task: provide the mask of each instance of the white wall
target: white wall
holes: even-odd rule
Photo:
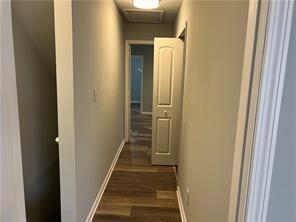
[[[9,222],[13,221],[18,222],[26,222],[24,195],[21,153],[20,135],[18,110],[17,95],[16,80],[15,67],[13,43],[11,12],[11,1],[0,1],[0,25],[1,29],[0,38],[0,114],[0,221],[5,222]]]
[[[80,221],[85,218],[91,207],[100,188],[118,148],[124,137],[124,47],[122,23],[120,15],[113,1],[74,1],[72,10],[73,12],[73,35],[74,87],[75,117],[76,174],[78,207],[78,220]],[[97,87],[97,101],[93,102],[93,89]]]
[[[73,12],[73,34],[74,90],[75,123],[76,169],[77,195],[78,203],[78,220],[80,221],[85,218],[92,205],[114,157],[124,137],[124,47],[122,23],[120,15],[113,1],[74,1],[72,10]],[[93,89],[97,87],[97,101],[93,102]]]
[[[247,19],[248,7],[248,1],[188,1],[184,0],[175,25],[176,33],[181,33],[186,21],[188,21],[188,36],[186,56],[184,89],[182,135],[179,162],[178,179],[188,221],[217,222],[227,221],[229,202],[233,160],[239,100]],[[190,193],[189,204],[186,203],[186,191],[187,187]]]
[[[296,55],[296,5],[294,5],[294,11],[292,29],[289,48],[285,79],[284,85],[282,102],[279,122],[279,126],[274,161],[270,193],[267,217],[267,222],[276,222],[280,221],[287,222],[294,222],[296,217],[296,194],[295,190],[296,186],[296,176],[295,172],[296,166],[296,115],[295,117],[296,109],[296,103],[295,99],[296,91],[295,84],[296,86],[296,65],[295,61]]]
[[[153,91],[153,58],[154,49],[153,45],[132,45],[131,50],[131,54],[134,55],[142,55],[144,56],[143,69],[143,96],[143,100],[141,105],[142,107],[142,111],[145,112],[152,112]]]
[[[34,41],[28,34],[21,23],[25,18],[14,12],[20,2],[12,1],[12,8],[13,33],[14,41],[15,63],[18,97],[20,126],[22,153],[22,158],[26,209],[27,219],[30,221],[39,221],[48,218],[48,220],[59,220],[60,216],[59,179],[59,169],[58,146],[54,139],[58,136],[57,115],[57,105],[56,84],[55,71],[50,68],[36,49]],[[52,2],[50,15],[51,24],[47,26],[48,35],[54,36],[53,9],[53,4]],[[54,57],[55,51],[54,46],[49,53]],[[25,15],[35,17],[31,20],[39,20],[38,16],[30,15]],[[36,3],[27,1],[27,7]]]
[[[127,40],[152,40],[156,37],[173,37],[174,35],[174,25],[172,24],[150,24],[144,23],[146,24],[136,23],[125,23],[124,26],[124,38]]]
[[[59,111],[60,126],[62,133],[60,131],[60,150],[64,149],[68,152],[60,152],[61,160],[62,198],[66,201],[62,205],[62,215],[65,221],[85,221],[108,170],[124,136],[124,47],[122,23],[121,18],[114,3],[110,1],[56,1],[55,7],[56,13],[55,21],[58,34],[56,38],[57,43],[58,87]],[[93,99],[93,88],[97,88],[96,103]],[[75,135],[66,133],[70,130],[74,130]],[[70,178],[66,182],[67,172],[70,173]],[[66,200],[68,196],[73,203]],[[70,185],[70,192],[66,189]],[[67,153],[71,156],[66,157]]]

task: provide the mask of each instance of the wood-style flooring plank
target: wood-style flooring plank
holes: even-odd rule
[[[179,209],[177,208],[168,208],[162,207],[164,208],[154,207],[149,207],[136,206],[132,207],[131,217],[135,219],[137,218],[139,222],[140,221],[148,221],[144,219],[150,218],[150,221],[164,221],[177,222],[181,222],[181,218],[180,216]]]
[[[147,196],[148,197],[143,196],[142,198],[138,196],[121,196],[105,195],[101,200],[102,205],[103,204],[108,204],[112,203],[113,205],[126,206],[137,206],[150,207],[154,207],[165,208],[163,207],[172,208],[178,208],[178,202],[177,200],[159,199],[156,198],[156,194],[154,197],[152,195],[151,197]]]
[[[132,106],[131,125],[131,141],[125,145],[120,155],[95,214],[92,222],[181,222],[181,220],[176,193],[176,189],[177,185],[176,180],[175,171],[173,167],[165,166],[151,166],[151,144],[152,122],[152,116],[140,114],[139,106]]]
[[[131,206],[122,206],[118,205],[102,204],[103,205],[99,205],[98,210],[97,208],[96,214],[110,215],[123,216],[130,216],[131,214]]]
[[[176,191],[157,191],[157,198],[160,199],[177,199]]]

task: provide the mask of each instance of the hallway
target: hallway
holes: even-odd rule
[[[132,105],[131,126],[131,136],[130,143],[125,144],[102,198],[92,222],[97,222],[110,221],[114,222],[118,221],[122,222],[129,221],[167,221],[174,222],[181,221],[176,193],[176,180],[174,168],[162,166],[153,166],[150,164],[151,160],[151,115],[141,115],[139,105]]]
[[[259,26],[266,27],[260,12],[268,14],[268,7],[255,1],[206,1],[158,0],[62,1],[58,0],[32,1],[7,0],[0,3],[4,17],[1,21],[3,28],[3,73],[2,119],[3,129],[1,133],[3,151],[1,188],[4,193],[0,221],[7,222],[15,221],[72,222],[129,221],[138,222],[211,221],[226,222],[238,217],[239,210],[237,202],[249,192],[239,193],[242,186],[248,190],[242,180],[250,168],[244,160],[252,161],[248,154],[248,144],[253,144],[253,131],[257,122],[257,110],[261,81],[261,68],[263,57],[257,50],[265,51],[265,30],[257,37]],[[133,79],[137,80],[137,97],[132,97]],[[258,71],[258,76],[253,76],[253,72]],[[136,66],[131,62],[137,58]],[[252,119],[248,112],[254,112]],[[149,2],[156,5],[148,7]],[[260,39],[260,47],[256,45]]]

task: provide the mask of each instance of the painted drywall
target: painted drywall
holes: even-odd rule
[[[46,64],[50,68],[52,72],[55,72],[55,54],[52,52],[55,47],[55,42],[54,33],[48,31],[48,28],[53,26],[53,0],[21,0],[12,0],[12,2],[17,2],[17,4],[14,4],[13,11],[14,9],[14,15],[16,15],[20,18],[21,16],[20,22],[26,31],[29,38],[33,40],[35,48],[42,58]]]
[[[149,24],[143,23],[145,24],[139,23],[124,23],[124,36],[125,40],[152,40],[156,37],[173,37],[174,35],[174,28],[173,24]]]
[[[186,53],[182,126],[178,174],[178,180],[188,221],[219,222],[227,222],[235,141],[243,60],[248,10],[248,1],[190,1],[185,0],[182,4],[175,26],[175,33],[181,33],[187,20],[188,22],[188,31]],[[187,187],[189,191],[189,202],[186,201]]]
[[[296,184],[296,176],[295,172],[296,166],[296,139],[295,135],[296,131],[296,120],[295,116],[296,110],[296,103],[295,99],[296,91],[295,84],[296,86],[296,66],[295,62],[296,52],[296,5],[294,5],[294,11],[291,36],[288,52],[288,57],[284,85],[282,102],[280,114],[279,125],[274,161],[271,184],[267,218],[267,222],[276,222],[280,221],[291,222],[295,221],[296,215],[296,194],[295,190]]]
[[[142,59],[141,57],[133,56],[131,58],[131,80],[131,102],[134,103],[141,103],[142,79]]]
[[[60,221],[59,171],[59,163],[58,146],[54,139],[58,136],[56,80],[55,74],[35,48],[34,42],[27,33],[21,23],[22,16],[16,15],[14,9],[18,7],[19,1],[12,1],[12,10],[13,32],[16,74],[18,97],[20,126],[24,183],[26,209],[26,213],[28,221],[38,221],[46,219],[48,221]],[[54,35],[53,10],[53,3],[52,1],[51,25],[46,27],[48,32]],[[56,50],[52,47],[50,53],[54,55]],[[28,1],[25,4],[33,5],[36,3]],[[39,20],[38,16],[30,19]],[[25,15],[29,17],[35,15]]]
[[[140,55],[144,56],[143,73],[143,93],[142,110],[144,112],[152,112],[153,91],[153,57],[154,49],[153,45],[132,45],[131,50],[131,54],[134,55]]]
[[[0,1],[0,25],[1,29],[0,38],[0,114],[0,221],[6,222],[9,221],[26,221],[25,208],[23,181],[23,172],[22,165],[20,131],[19,123],[18,104],[16,80],[15,65],[13,39],[11,15],[11,2],[9,1]]]
[[[124,137],[124,51],[123,28],[121,17],[113,1],[110,0],[106,1],[72,1],[73,47],[74,81],[74,102],[75,144],[77,204],[77,221],[84,221],[88,214],[116,153]],[[93,90],[97,89],[95,101]]]

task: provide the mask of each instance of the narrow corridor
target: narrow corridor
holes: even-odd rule
[[[160,221],[176,222],[181,220],[176,193],[176,177],[173,167],[159,166],[151,166],[151,129],[152,121],[150,115],[141,115],[139,105],[133,105],[131,119],[131,137],[130,142],[125,145],[116,165],[94,217],[93,222],[98,222],[109,221],[116,222],[135,221],[142,222],[151,221],[155,222]]]

